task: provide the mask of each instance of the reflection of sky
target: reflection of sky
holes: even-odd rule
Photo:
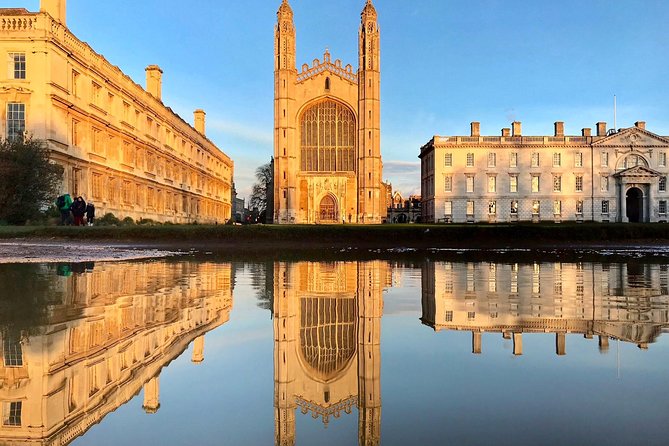
[[[418,445],[439,444],[470,445],[631,444],[658,445],[667,443],[665,433],[669,388],[669,338],[665,334],[645,352],[631,344],[612,341],[607,354],[600,354],[596,338],[588,340],[581,335],[566,335],[566,356],[555,356],[555,334],[523,334],[523,356],[512,356],[512,343],[497,333],[483,334],[483,355],[471,355],[471,332],[435,331],[421,324],[421,292],[415,269],[401,272],[402,287],[385,291],[381,347],[382,445]],[[143,414],[141,394],[101,422],[73,444],[86,445],[154,444],[159,445],[272,445],[274,436],[273,324],[268,310],[258,309],[254,290],[250,287],[249,269],[238,273],[230,322],[205,336],[205,362],[198,366],[190,363],[190,348],[161,374],[161,408],[156,415]],[[296,411],[297,445],[357,445],[357,410],[332,421],[326,430],[321,421]],[[618,379],[617,347],[621,355]]]

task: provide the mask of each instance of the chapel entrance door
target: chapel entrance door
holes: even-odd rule
[[[319,214],[319,222],[324,223],[335,223],[338,221],[337,216],[335,199],[330,195],[326,195],[321,201],[320,205]]]
[[[643,222],[643,193],[638,187],[633,187],[628,190],[626,195],[626,199],[627,217],[629,222],[634,223]]]

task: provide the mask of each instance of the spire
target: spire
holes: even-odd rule
[[[375,8],[372,2],[372,0],[367,0],[364,8],[361,15],[362,17],[363,22],[367,21],[368,20],[374,20],[374,22],[377,18],[377,13]]]
[[[281,4],[277,13],[277,15],[279,19],[283,18],[287,18],[292,19],[293,15],[293,11],[288,2],[288,0],[283,0]]]

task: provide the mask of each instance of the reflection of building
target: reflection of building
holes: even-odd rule
[[[66,26],[66,0],[41,0],[41,12],[33,13],[21,8],[0,9],[0,54],[7,62],[7,75],[0,76],[0,135],[12,139],[28,134],[47,141],[54,161],[65,168],[63,190],[95,202],[99,215],[112,211],[117,217],[148,218],[160,221],[183,222],[223,222],[231,216],[231,185],[234,163],[205,136],[205,113],[199,110],[194,113],[194,128],[164,105],[161,98],[162,70],[153,64],[146,69],[146,90],[72,34]]]
[[[159,262],[98,265],[94,272],[63,278],[54,278],[58,288],[52,293],[54,301],[48,308],[48,324],[38,328],[39,335],[24,335],[22,339],[7,336],[2,341],[4,362],[0,363],[0,398],[3,416],[0,428],[0,445],[34,444],[67,444],[84,433],[93,425],[131,399],[144,387],[144,411],[153,413],[159,410],[159,376],[162,368],[183,353],[191,341],[195,340],[192,359],[196,364],[204,360],[204,334],[227,321],[232,303],[230,265]]]
[[[357,73],[351,65],[342,66],[341,60],[331,61],[330,53],[326,50],[322,61],[315,59],[311,67],[305,63],[298,72],[296,68],[296,35],[292,10],[287,0],[283,0],[277,14],[278,22],[275,29],[274,192],[274,223],[286,224],[295,223],[381,223],[386,211],[382,173],[380,145],[380,35],[375,7],[368,0],[363,10],[359,36],[359,63]]]
[[[513,130],[503,128],[502,137],[481,136],[479,122],[472,124],[471,136],[435,137],[421,148],[423,215],[425,222],[461,222],[568,221],[654,222],[667,220],[667,185],[669,138],[659,136],[646,130],[644,122],[637,122],[635,127],[607,132],[605,122],[598,123],[596,136],[591,136],[591,129],[583,129],[581,136],[565,136],[564,123],[555,122],[555,136],[522,136],[520,122],[513,122]]]
[[[389,276],[389,266],[383,262],[353,263],[305,263],[279,263],[275,264],[274,315],[275,353],[275,433],[277,445],[295,445],[295,412],[299,408],[303,414],[309,413],[327,424],[331,418],[350,413],[353,407],[358,407],[359,433],[359,445],[377,445],[380,441],[381,396],[380,391],[380,331],[383,308],[382,293]]]
[[[607,350],[609,338],[635,343],[644,348],[654,341],[669,324],[669,273],[666,265],[606,264],[560,264],[433,263],[429,262],[423,266],[422,321],[436,330],[464,330],[473,332],[473,353],[482,353],[481,334],[485,332],[501,332],[505,338],[514,338],[514,354],[522,354],[522,333],[556,333],[556,354],[565,354],[565,334],[579,333],[589,338],[598,334],[601,349]]]
[[[396,191],[392,196],[392,200],[387,212],[388,212],[387,221],[389,223],[412,223],[421,221],[421,196],[410,195],[407,199],[403,198],[400,192]]]

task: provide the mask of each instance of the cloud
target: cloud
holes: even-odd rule
[[[383,174],[385,179],[391,183],[393,187],[393,191],[399,191],[403,196],[407,196],[416,194],[420,194],[420,161],[389,160],[384,162],[383,167]]]

